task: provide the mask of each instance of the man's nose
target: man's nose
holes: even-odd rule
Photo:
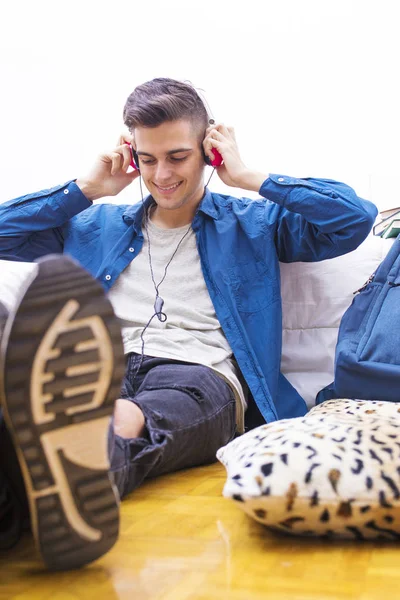
[[[170,179],[172,168],[171,170],[171,165],[164,161],[159,161],[156,168],[156,181],[160,182],[167,181]]]

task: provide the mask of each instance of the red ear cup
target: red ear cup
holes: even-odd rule
[[[212,149],[212,153],[213,153],[215,158],[212,160],[211,161],[211,166],[215,167],[219,167],[223,162],[223,158],[221,154],[214,148]]]
[[[223,159],[220,153],[214,148],[213,147],[212,152],[214,156],[214,158],[212,161],[205,153],[203,149],[203,154],[204,160],[207,165],[215,167],[219,167],[223,162]]]
[[[208,156],[205,155],[205,160],[208,165],[215,167],[219,167],[223,163],[223,159],[221,154],[213,147],[212,152],[215,158],[211,161]],[[125,142],[129,147],[131,151],[131,161],[130,166],[136,170],[140,170],[138,163],[138,157],[135,151],[130,143]]]
[[[215,167],[219,167],[223,162],[223,158],[222,156],[217,149],[213,148],[212,147],[212,152],[215,158],[211,160],[210,158],[206,156],[206,163],[211,166]],[[211,117],[208,121],[210,125],[214,125],[215,124],[215,120]]]
[[[130,167],[131,165],[133,169],[138,170],[139,170],[138,162],[138,158],[136,153],[131,144],[127,142],[124,143],[129,146],[131,153],[131,158]]]

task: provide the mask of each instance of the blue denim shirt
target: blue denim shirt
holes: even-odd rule
[[[271,174],[260,188],[261,200],[254,200],[213,193],[207,189],[193,222],[204,278],[219,321],[259,410],[266,421],[303,415],[306,411],[305,402],[280,372],[282,325],[279,261],[318,261],[334,257],[353,250],[366,238],[375,220],[377,209],[372,203],[357,196],[353,189],[342,183],[319,179],[301,179]],[[49,253],[68,253],[80,262],[108,290],[131,261],[140,253],[143,243],[142,225],[143,205],[92,204],[72,181],[60,186],[18,198],[0,205],[0,259],[31,261]],[[153,200],[146,197],[145,206]]]

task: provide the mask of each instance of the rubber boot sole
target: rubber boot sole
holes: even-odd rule
[[[37,274],[27,288],[14,314],[9,315],[2,338],[0,372],[0,394],[7,426],[12,436],[23,475],[30,508],[32,529],[36,544],[48,568],[58,570],[78,568],[100,557],[112,547],[118,538],[119,524],[119,504],[118,493],[109,474],[108,430],[115,400],[119,397],[120,386],[124,372],[124,358],[119,324],[100,284],[75,262],[64,256],[53,256],[39,261]]]

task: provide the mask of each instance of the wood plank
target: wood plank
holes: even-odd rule
[[[217,464],[173,474],[149,481],[121,504],[121,537],[114,549],[94,564],[78,571],[52,574],[44,571],[35,553],[31,537],[27,534],[14,550],[0,555],[0,600],[258,600],[373,600],[387,596],[395,599],[400,585],[400,549],[391,543],[332,542],[288,537],[273,534],[247,516],[232,502],[221,496],[226,473],[221,465]]]

